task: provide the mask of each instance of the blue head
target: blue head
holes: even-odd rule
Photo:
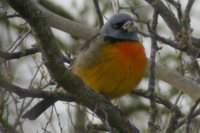
[[[102,35],[104,37],[109,37],[114,39],[129,40],[137,41],[139,40],[135,31],[134,32],[135,27],[134,25],[133,18],[127,14],[123,13],[118,13],[109,19],[103,26],[100,31],[100,35]]]

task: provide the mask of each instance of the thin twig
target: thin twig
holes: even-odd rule
[[[191,64],[195,70],[195,73],[196,71],[198,75],[198,79],[197,79],[199,82],[200,78],[200,67],[196,58],[192,56],[191,55],[192,64]]]
[[[38,53],[39,51],[40,53],[40,49],[38,48],[29,48],[31,49],[26,49],[21,51],[15,52],[13,53],[0,51],[0,63],[4,62],[5,61],[15,59],[19,59],[19,58],[34,54]]]
[[[98,17],[99,27],[100,29],[102,27],[104,23],[103,18],[100,7],[99,6],[98,0],[93,0],[93,1],[96,11]]]
[[[189,113],[188,114],[186,121],[186,132],[184,133],[190,133],[190,124],[192,120],[193,117],[192,117],[195,110],[200,102],[200,97],[194,104],[191,108]]]
[[[176,8],[179,20],[182,18],[182,14],[181,5],[179,1],[175,2],[177,1],[171,0],[165,0],[168,2]]]
[[[52,120],[53,112],[53,106],[52,106],[50,115],[48,121],[46,123],[44,128],[42,128],[44,131],[44,133],[51,133],[51,132],[47,130],[48,126]]]
[[[181,115],[181,114],[177,105],[179,100],[180,100],[181,97],[183,93],[181,92],[180,92],[175,102],[171,108],[170,110],[169,119],[166,125],[167,125],[164,131],[164,133],[170,133],[175,132],[176,128],[177,130],[178,120]]]
[[[186,117],[181,120],[179,122],[177,126],[177,128],[179,128],[184,124],[187,122],[187,117]],[[192,119],[198,116],[199,114],[200,116],[200,109],[196,109],[196,111],[194,111],[191,117],[191,119]]]
[[[114,14],[118,13],[120,9],[119,2],[118,0],[111,0],[111,2],[113,9]]]
[[[179,3],[173,0],[165,0],[168,2],[174,6],[174,7],[178,7],[179,5]]]
[[[192,34],[190,23],[191,19],[190,21],[190,13],[192,6],[194,2],[194,0],[189,0],[186,6],[185,13],[184,11],[184,16],[182,17],[181,24],[181,31],[179,35],[178,35],[176,39],[178,40],[178,44],[182,46],[183,47],[191,47],[192,45],[192,39],[191,32]]]
[[[12,54],[15,50],[16,48],[17,50],[17,48],[24,40],[31,32],[33,30],[29,29],[28,30],[25,34],[26,35],[23,35],[20,39],[19,37],[19,42],[18,43],[11,51]],[[18,38],[17,40],[14,42],[17,42]]]
[[[0,13],[0,19],[2,20],[3,19],[7,19],[16,17],[20,17],[20,15],[16,14],[12,14],[8,15],[4,14],[6,15]]]
[[[186,5],[185,15],[188,15],[189,15],[195,0],[188,0],[187,7]],[[189,17],[190,16],[188,16],[188,17]]]
[[[62,126],[60,116],[55,106],[52,107],[54,108],[58,121],[58,126],[60,130],[60,133],[63,133],[63,129]]]
[[[157,103],[162,105],[165,106],[168,110],[172,110],[170,109],[174,106],[167,98],[161,97],[160,97],[154,94],[154,98]],[[130,93],[132,94],[136,94],[134,95],[142,96],[142,97],[150,99],[151,96],[148,94],[148,90],[147,92],[141,91],[134,91]],[[180,110],[177,108],[177,111],[181,114],[182,114]]]

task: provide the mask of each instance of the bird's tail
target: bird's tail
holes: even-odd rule
[[[44,99],[39,102],[33,107],[22,116],[22,118],[26,118],[30,120],[34,120],[40,116],[43,112],[57,101],[56,99]]]

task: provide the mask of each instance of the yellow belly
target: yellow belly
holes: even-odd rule
[[[138,84],[142,78],[145,72],[146,66],[146,59],[145,55],[144,50],[141,44],[138,43],[132,44],[132,42],[127,42],[127,44],[122,44],[127,46],[125,46],[125,47],[120,44],[110,45],[105,45],[101,47],[100,52],[100,56],[98,57],[93,65],[89,67],[85,66],[76,65],[78,61],[78,59],[74,64],[74,68],[73,66],[72,72],[80,77],[90,88],[96,90],[94,91],[102,93],[111,98],[113,98],[118,97],[127,93],[134,89]]]

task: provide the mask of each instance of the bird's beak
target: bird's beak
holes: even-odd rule
[[[122,26],[122,28],[123,30],[129,32],[127,33],[135,31],[137,27],[135,25],[134,27],[134,22],[129,20],[130,21],[125,22]]]

